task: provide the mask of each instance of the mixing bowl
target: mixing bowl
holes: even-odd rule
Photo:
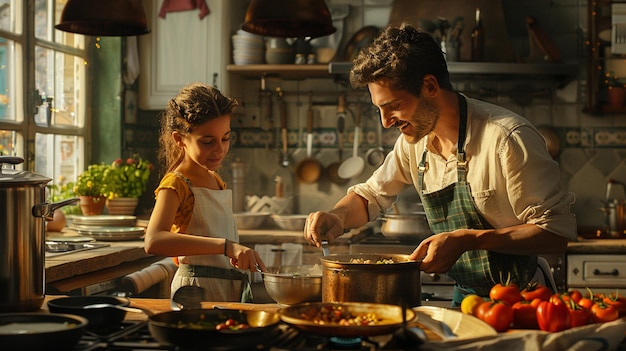
[[[285,230],[296,231],[303,231],[308,215],[304,214],[281,215],[275,214],[271,216],[274,222],[281,228]]]
[[[262,273],[265,288],[269,296],[281,305],[292,305],[304,302],[316,302],[321,301],[322,283],[322,268],[318,265],[301,265],[299,266],[275,266],[267,267],[267,272]]]
[[[234,213],[237,229],[255,229],[261,227],[265,223],[266,219],[269,215],[268,213],[248,212],[243,212],[239,213]]]

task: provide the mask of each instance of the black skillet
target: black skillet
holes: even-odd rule
[[[85,330],[88,324],[88,320],[82,317],[73,315],[49,313],[0,313],[0,344],[2,349],[16,351],[72,350],[75,345],[77,345]]]
[[[185,349],[202,350],[252,350],[261,344],[269,344],[277,335],[280,318],[277,312],[257,311],[246,311],[230,309],[183,309],[179,311],[170,311],[154,315],[149,317],[149,332],[161,344],[167,346],[177,346]],[[247,324],[251,328],[235,330],[226,329],[222,330],[216,330],[216,325],[229,319],[233,319],[239,323]]]

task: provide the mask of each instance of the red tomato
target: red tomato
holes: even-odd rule
[[[575,290],[570,290],[568,293],[574,302],[578,304],[581,298],[583,297],[581,292],[577,290],[573,289]]]
[[[562,300],[551,298],[550,301],[542,301],[537,308],[537,318],[540,329],[544,331],[556,332],[568,329],[570,326],[570,315],[569,310],[565,303]]]
[[[594,322],[601,323],[613,321],[619,318],[619,311],[612,306],[608,306],[604,304],[600,303],[596,303],[591,309],[592,319]]]
[[[511,306],[498,300],[499,301],[489,301],[482,304],[477,308],[477,316],[482,320],[494,328],[496,331],[501,332],[508,330],[512,324],[513,318],[513,310]]]
[[[543,300],[548,300],[553,293],[551,289],[544,285],[535,282],[530,284],[526,288],[521,291],[521,295],[523,299],[527,301],[531,301],[536,298]]]
[[[511,306],[517,302],[522,300],[522,298],[519,287],[515,284],[511,284],[507,283],[499,283],[495,285],[491,288],[489,296],[491,300],[497,301],[496,300],[504,302]]]
[[[586,297],[582,297],[579,301],[578,305],[579,304],[582,307],[588,309],[586,310],[591,310],[595,303],[592,299]]]
[[[620,317],[626,315],[626,297],[621,296],[617,293],[615,294],[611,294],[607,296],[604,297],[603,302],[605,304],[613,307],[618,310],[619,315]]]
[[[516,303],[512,306],[513,312],[513,327],[517,328],[526,329],[537,329],[539,328],[536,315],[536,305],[529,301],[524,300]],[[537,299],[538,302],[542,300]]]

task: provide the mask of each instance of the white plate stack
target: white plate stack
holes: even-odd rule
[[[264,53],[265,43],[263,37],[261,36],[249,33],[242,30],[239,30],[236,34],[232,36],[233,52],[233,60],[236,65],[263,64],[265,52]]]
[[[126,215],[93,215],[91,216],[73,216],[71,228],[76,231],[79,235],[89,237],[98,241],[115,241],[138,240],[142,238],[145,233],[145,228],[137,225],[136,216]]]

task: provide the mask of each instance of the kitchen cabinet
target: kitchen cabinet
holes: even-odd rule
[[[568,254],[567,259],[567,265],[568,269],[567,278],[568,288],[572,289],[576,289],[584,291],[589,288],[595,293],[615,293],[616,288],[622,289],[626,288],[626,257],[622,254]]]
[[[230,34],[237,30],[230,25],[239,22],[230,19],[244,17],[245,6],[241,6],[241,1],[219,0],[205,0],[211,13],[202,19],[199,18],[199,10],[168,12],[164,19],[158,16],[162,0],[143,0],[151,31],[149,34],[139,37],[139,50],[141,69],[139,84],[139,108],[147,110],[162,110],[166,105],[168,100],[175,96],[181,87],[192,82],[202,82],[215,85],[223,92],[228,94],[229,86],[225,68],[230,59]]]
[[[626,90],[623,87],[626,82],[626,70],[623,64],[626,52],[623,41],[616,38],[616,28],[623,29],[626,24],[626,13],[621,16],[613,11],[621,6],[626,8],[626,3],[619,4],[617,1],[605,0],[588,1],[588,38],[586,42],[588,51],[587,78],[587,95],[585,111],[592,114],[619,113],[626,113],[626,105],[623,97],[620,101],[612,99],[614,95]]]

